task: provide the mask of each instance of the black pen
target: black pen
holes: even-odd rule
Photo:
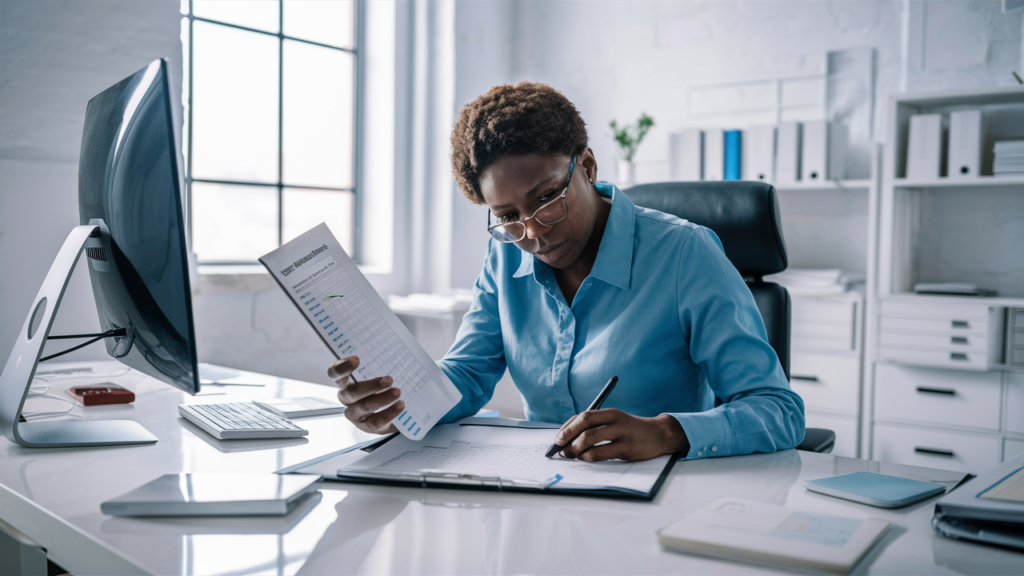
[[[606,384],[595,399],[588,408],[587,411],[600,409],[602,405],[617,383],[618,379],[618,376],[613,376]],[[546,458],[551,458],[565,447],[557,444],[552,444],[548,451],[545,453]]]

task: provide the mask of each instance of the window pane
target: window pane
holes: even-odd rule
[[[283,181],[290,185],[352,188],[353,136],[353,108],[354,56],[350,53],[293,41],[285,41],[284,51],[283,152]]]
[[[257,258],[277,247],[278,204],[277,187],[223,185],[193,182],[191,197],[193,248],[200,262],[255,262]]]
[[[193,12],[194,16],[276,33],[280,30],[280,6],[278,1],[274,0],[195,0],[193,4]]]
[[[352,49],[354,42],[354,1],[328,0],[286,0],[284,4],[283,22],[285,35],[301,39]]]
[[[254,181],[276,183],[278,176],[278,38],[197,21],[193,30],[193,158],[192,173],[195,178]]]
[[[185,119],[183,123],[181,141],[185,176],[190,174],[188,145],[189,139],[189,124],[188,120],[190,112],[189,107],[189,83],[190,77],[189,64],[190,60],[189,47],[189,19],[186,17],[182,17],[180,27],[180,36],[182,44],[182,55],[183,71],[181,101],[183,108],[183,118]],[[184,8],[187,13],[187,2],[183,2]]]
[[[350,192],[340,192],[289,188],[285,188],[283,194],[283,241],[287,242],[314,227],[322,222],[326,223],[341,245],[351,256],[354,246],[354,194]]]

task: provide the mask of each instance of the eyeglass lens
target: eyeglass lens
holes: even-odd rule
[[[568,209],[564,197],[559,197],[537,210],[533,217],[539,223],[544,226],[550,226],[559,222],[566,217]],[[526,226],[524,222],[518,221],[492,227],[491,234],[501,242],[517,242],[526,237]]]

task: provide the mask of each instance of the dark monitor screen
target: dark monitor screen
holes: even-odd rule
[[[172,117],[166,60],[160,59],[94,97],[88,103],[82,143],[79,176],[79,204],[81,224],[98,224],[101,232],[98,244],[87,245],[86,256],[99,318],[104,330],[126,329],[125,337],[106,340],[107,352],[126,365],[193,394],[199,391],[199,384],[181,192],[181,180]]]

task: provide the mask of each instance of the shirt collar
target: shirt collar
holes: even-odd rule
[[[599,182],[594,184],[598,194],[611,200],[611,210],[605,228],[597,257],[590,276],[622,289],[628,289],[630,285],[635,225],[634,204],[611,183]],[[533,255],[520,250],[521,262],[513,277],[517,278],[533,274],[535,270]]]

